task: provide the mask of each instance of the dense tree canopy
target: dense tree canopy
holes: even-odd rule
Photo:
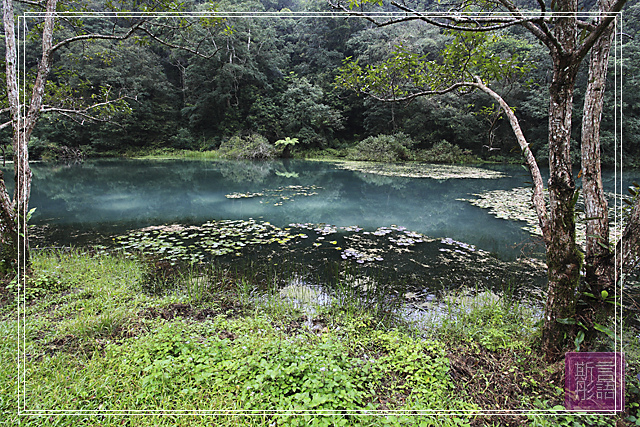
[[[206,48],[211,58],[203,58],[186,51],[171,49],[156,42],[141,43],[137,38],[115,44],[104,40],[67,45],[57,53],[48,86],[51,94],[65,90],[83,91],[85,96],[98,94],[99,88],[110,88],[112,95],[125,91],[138,99],[129,103],[130,113],[119,124],[79,123],[68,116],[52,113],[44,114],[46,119],[35,131],[32,156],[38,158],[49,145],[80,147],[89,154],[125,151],[132,147],[214,148],[233,134],[250,131],[263,133],[272,142],[304,128],[310,138],[307,145],[335,147],[354,143],[368,136],[401,131],[410,134],[425,149],[444,139],[483,156],[519,156],[511,150],[513,139],[503,117],[491,117],[492,103],[473,94],[463,98],[453,96],[393,105],[371,102],[333,86],[336,70],[345,57],[353,56],[371,64],[400,46],[414,53],[434,57],[453,35],[425,25],[417,31],[416,23],[380,28],[362,20],[338,18],[230,18],[225,26],[217,30]],[[539,66],[509,83],[507,102],[518,99],[518,111],[523,129],[537,154],[545,156],[546,105],[540,89],[547,86],[549,61],[542,47],[519,29],[508,29],[506,33],[518,33],[518,40],[528,40],[529,58]],[[626,121],[623,131],[625,161],[630,165],[640,164],[635,123],[639,120],[633,99],[640,64],[635,59],[638,5],[632,5],[626,14],[624,48],[626,61],[624,74]],[[287,95],[305,79],[319,95],[307,99],[315,111],[325,111],[333,113],[332,125],[314,126],[298,124],[299,129],[291,129]],[[215,4],[218,10],[271,11],[332,10],[321,2],[255,0]],[[602,135],[603,162],[607,165],[613,165],[613,148],[612,109],[606,107]],[[37,40],[29,39],[27,46],[27,64],[37,65]],[[104,20],[86,22],[96,31],[105,29],[110,23]],[[584,93],[578,90],[574,104],[581,105]],[[578,82],[586,82],[586,69],[583,65]],[[580,129],[580,117],[575,117],[573,127]],[[204,9],[203,5],[193,4],[188,9]],[[496,50],[506,48],[510,41],[506,40]],[[8,130],[5,126],[4,143],[8,142]],[[293,71],[298,80],[290,78]]]
[[[455,95],[391,104],[374,102],[334,86],[336,71],[346,57],[359,58],[362,63],[375,63],[399,48],[432,59],[456,36],[441,29],[415,22],[381,28],[361,19],[307,17],[301,18],[268,16],[228,18],[222,27],[204,29],[192,28],[192,39],[207,35],[209,41],[200,47],[203,56],[186,50],[173,49],[156,41],[135,37],[115,43],[106,39],[69,44],[56,53],[47,92],[52,97],[95,97],[108,90],[112,97],[125,93],[131,97],[118,120],[107,123],[78,120],[77,116],[43,112],[44,119],[34,131],[32,157],[55,156],[57,146],[75,147],[90,155],[121,153],[134,148],[162,147],[186,149],[213,149],[235,134],[253,132],[263,134],[272,143],[284,137],[299,137],[301,153],[305,147],[345,148],[369,136],[405,132],[418,142],[417,148],[428,148],[444,140],[485,158],[519,158],[510,128],[494,102],[474,93],[461,97]],[[494,54],[515,49],[526,52],[532,67],[517,77],[504,82],[500,92],[508,103],[517,105],[521,126],[539,160],[546,159],[546,98],[542,95],[548,84],[550,61],[542,46],[520,28],[508,28],[493,46]],[[640,65],[633,54],[638,46],[638,4],[628,7],[624,29],[625,72],[623,76],[625,113],[623,154],[625,165],[640,165],[640,144],[636,144],[640,114],[633,99]],[[330,5],[321,2],[248,0],[243,2],[217,2],[216,10],[261,11],[331,11]],[[612,166],[614,161],[613,108],[605,107],[601,140],[603,165]],[[38,64],[38,40],[30,38],[25,49],[29,68]],[[85,20],[85,31],[107,31],[112,22],[107,19]],[[578,87],[585,87],[588,69],[583,64],[577,77]],[[184,10],[207,10],[204,3],[187,3]],[[580,134],[581,118],[577,115],[572,122],[575,136]],[[580,88],[575,94],[574,105],[582,105],[584,93]],[[608,90],[605,105],[612,105],[614,91]],[[297,104],[296,96],[304,94],[304,106]],[[4,127],[4,144],[8,144],[9,130]],[[606,85],[613,87],[613,78]]]

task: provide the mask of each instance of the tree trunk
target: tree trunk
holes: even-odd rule
[[[609,232],[608,207],[602,184],[600,156],[600,127],[609,56],[613,35],[614,26],[611,24],[593,46],[590,55],[588,84],[586,89],[582,123],[581,146],[582,188],[585,206],[586,226],[585,269],[585,277],[580,290],[599,297],[604,289],[611,295],[614,295],[615,277],[608,271],[612,266],[612,256],[609,247]],[[593,323],[602,323],[610,315],[613,305],[587,297],[579,297],[583,300],[578,304],[576,318],[590,329],[590,335],[594,334]],[[599,9],[602,14],[611,8],[611,0],[599,0]]]
[[[39,117],[44,95],[46,81],[51,67],[51,55],[57,0],[48,0],[46,6],[46,15],[44,20],[42,40],[42,54],[35,82],[29,102],[29,107],[26,117],[21,117],[17,80],[17,64],[18,60],[16,46],[14,13],[12,0],[3,0],[3,21],[5,33],[7,90],[13,129],[14,173],[15,187],[13,201],[9,198],[3,178],[0,187],[0,213],[3,249],[2,249],[3,261],[6,267],[14,265],[19,253],[21,264],[18,268],[26,266],[30,261],[27,227],[26,221],[28,210],[32,178],[32,173],[29,165],[28,144],[31,134]],[[8,244],[12,247],[5,248]]]
[[[556,360],[562,356],[573,333],[573,326],[557,322],[561,319],[573,319],[575,315],[576,297],[580,276],[582,257],[575,243],[575,223],[574,206],[575,184],[573,178],[570,151],[573,94],[578,64],[573,55],[576,43],[576,27],[575,17],[568,14],[557,18],[554,35],[562,47],[553,53],[553,78],[550,86],[549,129],[549,165],[550,175],[548,183],[549,199],[549,231],[544,237],[546,249],[546,260],[548,268],[548,289],[542,335],[542,348],[548,361]],[[562,12],[575,12],[576,5],[574,1],[562,2],[558,5]]]
[[[5,54],[7,95],[14,134],[12,140],[13,144],[14,178],[19,175],[18,164],[16,160],[17,149],[21,139],[16,137],[19,133],[18,125],[20,113],[17,71],[17,52],[15,34],[15,28],[13,4],[13,0],[3,0],[3,20],[6,50]],[[19,221],[17,216],[16,195],[11,200],[5,185],[4,174],[0,172],[0,242],[2,246],[1,252],[3,268],[6,272],[17,268],[19,237],[18,225]]]
[[[544,189],[543,179],[537,162],[522,131],[517,118],[514,112],[502,97],[483,83],[480,77],[476,76],[474,83],[470,85],[478,88],[493,98],[497,102],[505,115],[508,119],[524,158],[531,175],[533,184],[533,189],[532,202],[534,206],[543,235],[549,235],[548,215],[543,193]]]

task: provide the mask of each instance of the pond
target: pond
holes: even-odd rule
[[[240,258],[266,256],[271,260],[285,252],[316,271],[321,263],[350,263],[369,272],[387,271],[384,275],[424,294],[438,287],[511,285],[538,288],[544,283],[541,240],[535,233],[535,220],[529,207],[530,176],[521,166],[454,167],[443,165],[381,165],[361,163],[288,160],[264,162],[177,160],[94,160],[74,165],[34,163],[31,205],[37,208],[32,221],[37,230],[34,243],[40,246],[96,244],[146,250],[174,259],[238,263]],[[614,192],[615,177],[612,171],[603,174],[607,192]],[[624,176],[624,187],[639,177]]]

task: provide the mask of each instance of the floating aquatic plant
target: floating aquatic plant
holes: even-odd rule
[[[323,188],[313,185],[308,186],[296,185],[291,185],[283,187],[279,187],[275,189],[266,189],[261,192],[233,193],[225,195],[226,198],[233,199],[255,198],[260,197],[265,198],[259,203],[272,204],[275,206],[279,206],[283,204],[283,202],[289,202],[294,200],[294,197],[300,196],[307,197],[319,194],[315,191]]]
[[[538,260],[530,260],[511,262],[498,260],[487,252],[467,243],[448,238],[434,239],[396,225],[380,227],[374,230],[366,230],[356,225],[341,227],[328,224],[306,223],[292,223],[282,229],[267,222],[250,219],[211,221],[198,226],[172,225],[156,226],[134,231],[114,239],[117,245],[127,254],[141,252],[172,263],[183,262],[195,263],[209,261],[217,257],[242,257],[247,255],[263,257],[268,261],[277,254],[294,254],[297,260],[315,265],[337,261],[364,268],[363,272],[384,271],[391,277],[408,277],[412,286],[423,288],[442,287],[456,287],[462,284],[477,283],[485,287],[511,278],[521,284],[538,282],[544,278],[545,264]]]
[[[306,248],[329,249],[340,253],[342,260],[350,259],[359,264],[382,262],[386,253],[407,251],[409,247],[429,240],[423,235],[400,226],[380,227],[371,233],[357,226],[337,227],[329,224],[293,223],[283,229],[266,222],[250,220],[231,220],[211,221],[198,226],[187,226],[176,224],[148,227],[114,238],[119,247],[127,254],[138,252],[149,253],[172,262],[185,261],[193,263],[214,257],[232,254],[242,256],[246,248],[253,246],[263,246],[275,244],[285,247],[307,241]],[[324,238],[335,235],[332,241]]]
[[[522,229],[534,235],[542,236],[542,234],[535,209],[532,202],[532,189],[524,187],[517,187],[509,190],[494,190],[472,195],[478,198],[472,199],[458,199],[456,200],[466,201],[475,206],[489,210],[489,213],[498,218],[526,222]],[[576,205],[576,240],[578,244],[584,246],[586,237],[586,224],[584,210],[584,201],[580,193]],[[621,235],[621,227],[610,226],[610,241],[616,241]],[[614,210],[610,209],[608,214],[613,225]],[[615,195],[611,193],[606,193],[607,197],[611,200]],[[548,197],[546,201],[548,204]]]
[[[265,194],[258,192],[254,193],[234,193],[225,195],[226,198],[233,199],[248,198],[261,197]]]
[[[451,165],[441,165],[421,163],[386,164],[384,163],[369,162],[335,161],[337,168],[369,174],[415,178],[428,178],[440,180],[455,179],[493,179],[506,177],[505,173],[475,167]]]

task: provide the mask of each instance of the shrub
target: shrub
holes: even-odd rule
[[[393,135],[381,135],[369,137],[360,142],[350,150],[347,157],[351,160],[387,162],[394,162],[400,160],[410,160],[411,156],[410,147],[414,146],[414,141],[407,135],[402,133],[398,133]]]
[[[478,157],[472,154],[471,150],[466,149],[462,149],[456,145],[452,144],[445,140],[442,140],[434,144],[432,148],[421,152],[418,156],[421,161],[432,163],[475,163],[481,161]]]
[[[229,159],[244,159],[257,160],[270,159],[275,156],[275,147],[269,143],[267,139],[263,136],[258,134],[250,134],[250,135],[242,137],[236,135],[223,142],[219,149],[220,156]]]

